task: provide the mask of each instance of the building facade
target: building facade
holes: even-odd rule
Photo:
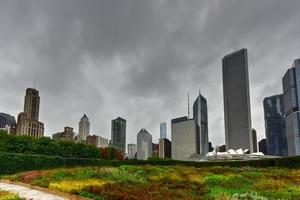
[[[10,126],[16,123],[15,117],[5,113],[0,113],[0,128],[6,128],[7,126],[12,127]]]
[[[26,91],[25,99],[24,104],[24,111],[20,113],[19,114],[17,120],[16,134],[19,135],[28,135],[37,138],[43,137],[44,133],[44,125],[43,123],[39,121],[39,114],[40,98],[38,90],[31,88],[27,88]]]
[[[171,158],[171,141],[166,138],[160,138],[159,141],[159,158]]]
[[[300,59],[294,61],[292,68],[288,70],[284,76],[282,81],[283,85],[283,95],[284,109],[286,124],[287,145],[288,147],[288,156],[293,156],[300,155],[300,114],[299,110],[300,102]]]
[[[259,152],[261,152],[266,155],[267,153],[267,148],[266,139],[261,139],[263,140],[260,140],[258,144],[259,148]]]
[[[120,117],[116,118],[117,119],[112,120],[111,127],[111,145],[116,148],[117,148],[124,154],[125,154],[126,148],[126,120]]]
[[[146,160],[150,157],[152,156],[152,136],[147,130],[143,129],[141,129],[139,133],[137,135],[137,159],[140,160]]]
[[[91,145],[93,145],[99,148],[107,148],[108,146],[109,140],[100,136],[94,135],[91,135],[87,136],[86,140],[86,144]]]
[[[75,139],[75,134],[73,130],[75,130],[71,127],[64,127],[64,131],[63,132],[59,132],[52,135],[52,139],[57,140],[65,140],[74,141]]]
[[[208,124],[207,105],[207,101],[203,96],[199,94],[199,95],[194,103],[193,108],[193,116],[196,122],[196,141],[197,149],[196,153],[203,156],[207,154],[209,152],[208,135]]]
[[[197,125],[195,120],[193,119],[189,119],[186,117],[182,117],[180,118],[172,119],[171,122],[171,138],[172,144],[171,142],[172,159],[179,160],[187,160],[191,157],[197,155],[197,138],[196,134],[197,130],[196,125]]]
[[[127,154],[128,152],[127,156],[128,154],[128,159],[136,159],[137,157],[137,145],[135,144],[128,144],[128,149]]]
[[[251,119],[250,102],[249,81],[248,68],[247,49],[242,49],[227,55],[223,59],[223,84],[224,106],[225,130],[225,135],[226,147],[229,149],[248,149],[253,153],[252,130]]]
[[[253,148],[253,152],[257,152],[257,144],[258,146],[257,141],[257,133],[255,129],[252,129],[252,134]]]
[[[283,95],[281,94],[265,98],[263,102],[264,110],[264,117],[265,125],[267,153],[268,155],[281,156],[288,156],[287,141],[286,130],[284,112]]]
[[[160,124],[160,138],[167,138],[167,124],[164,122]]]
[[[90,124],[89,119],[86,115],[85,113],[81,119],[80,118],[79,125],[79,140],[82,141],[86,141],[87,136],[91,135],[90,134]]]

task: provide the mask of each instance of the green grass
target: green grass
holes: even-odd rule
[[[111,199],[183,199],[187,200],[200,199],[243,200],[290,199],[300,199],[300,168],[289,169],[287,168],[264,168],[242,167],[221,167],[219,166],[198,168],[185,166],[180,166],[125,165],[118,167],[86,167],[64,168],[42,171],[38,171],[26,172],[15,175],[3,177],[8,179],[21,181],[30,184],[71,193],[96,200]]]

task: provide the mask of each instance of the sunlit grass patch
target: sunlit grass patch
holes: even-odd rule
[[[49,188],[52,189],[75,194],[79,194],[79,192],[83,191],[87,191],[91,190],[92,187],[100,187],[107,183],[109,183],[108,182],[100,180],[101,179],[87,179],[89,180],[84,180],[68,181],[54,182],[49,184]]]
[[[18,197],[20,196],[16,193],[11,192],[7,191],[0,190],[0,200],[25,200],[25,198],[24,198]]]

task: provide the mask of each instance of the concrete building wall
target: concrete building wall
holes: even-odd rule
[[[242,49],[231,54],[227,55],[223,59],[223,83],[224,107],[225,129],[225,133],[226,147],[229,149],[249,149],[252,153],[253,149],[252,135],[251,133],[252,129],[251,120],[250,99],[248,69],[247,49]]]
[[[186,160],[197,153],[196,144],[196,121],[193,119],[182,118],[182,120],[180,120],[176,119],[172,120],[171,131],[172,151],[172,159],[179,160]]]
[[[137,145],[135,144],[128,144],[128,159],[135,159],[136,157],[137,149]]]

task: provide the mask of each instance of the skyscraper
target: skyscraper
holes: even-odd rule
[[[253,145],[251,132],[252,130],[251,123],[249,81],[248,68],[247,49],[242,49],[227,55],[223,59],[223,84],[224,106],[225,130],[225,135],[226,147],[229,149],[249,149],[251,153],[253,150]]]
[[[197,126],[195,119],[189,119],[186,117],[182,117],[180,118],[172,119],[171,122],[171,143],[172,159],[179,160],[188,160],[193,156],[197,155],[197,143],[196,124]]]
[[[259,152],[262,152],[263,154],[267,154],[266,139],[261,139],[263,140],[260,140],[258,144],[259,148]]]
[[[266,97],[263,102],[264,110],[264,115],[265,125],[267,153],[268,155],[281,156],[286,156],[288,155],[287,144],[287,140],[285,124],[284,110],[283,99],[283,95],[281,94],[279,95],[275,95],[270,97]]]
[[[161,123],[160,126],[160,138],[162,139],[163,138],[167,138],[167,126],[165,122],[163,123]]]
[[[193,116],[196,122],[196,141],[197,149],[196,153],[199,155],[205,155],[209,152],[208,135],[208,126],[207,107],[207,101],[199,92],[199,95],[195,101],[193,107]]]
[[[288,69],[288,70],[284,76],[282,81],[283,85],[283,95],[284,109],[286,124],[287,145],[288,147],[288,155],[291,156],[300,155],[300,115],[299,111],[300,101],[300,59],[294,61],[292,68]]]
[[[253,148],[253,152],[257,152],[257,144],[258,146],[257,141],[257,133],[255,129],[252,129],[252,136]]]
[[[80,118],[79,125],[79,140],[82,141],[86,141],[87,136],[89,136],[90,132],[90,123],[88,118],[85,113],[81,119]]]
[[[137,159],[142,160],[146,160],[150,157],[152,156],[152,136],[147,130],[143,129],[141,129],[139,133],[137,135]]]
[[[171,141],[165,138],[161,138],[160,140],[159,138],[159,158],[171,158]]]
[[[124,154],[125,154],[126,148],[126,120],[120,117],[117,118],[113,120],[112,119],[111,130],[111,145],[116,148],[117,148]]]
[[[40,99],[38,90],[31,88],[27,88],[26,91],[25,99],[24,104],[24,112],[19,113],[17,121],[17,135],[28,135],[37,138],[43,137],[44,131],[44,125],[43,123],[38,121],[39,119],[39,113]]]
[[[15,123],[16,123],[15,117],[5,113],[0,113],[0,128],[5,128],[6,126],[10,126]]]

